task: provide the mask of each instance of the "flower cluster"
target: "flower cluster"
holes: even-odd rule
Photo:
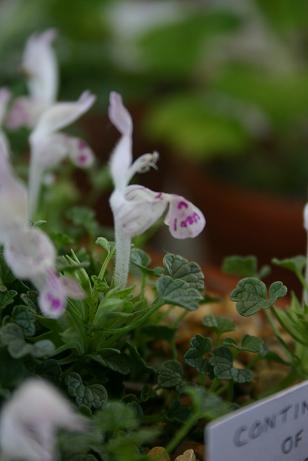
[[[83,140],[66,135],[60,131],[82,115],[94,104],[95,98],[90,92],[84,92],[76,102],[57,102],[59,74],[57,61],[53,47],[53,42],[56,35],[54,30],[49,30],[43,33],[31,36],[25,47],[22,66],[27,76],[29,95],[17,98],[6,113],[10,95],[6,89],[0,90],[0,124],[5,120],[8,127],[13,130],[25,125],[31,129],[30,140],[31,152],[28,190],[15,176],[11,168],[8,142],[0,129],[0,213],[3,218],[0,225],[0,241],[4,247],[4,258],[16,277],[31,280],[39,291],[39,305],[42,312],[49,317],[57,317],[63,313],[68,296],[77,299],[82,298],[83,293],[78,284],[72,279],[57,276],[55,265],[56,254],[53,244],[43,231],[31,226],[30,222],[35,214],[43,175],[48,169],[53,168],[67,156],[79,167],[89,167],[93,162],[93,152]],[[120,133],[121,137],[111,157],[110,168],[115,187],[110,199],[111,207],[114,215],[116,244],[115,281],[116,286],[123,287],[127,282],[131,242],[132,238],[144,232],[165,214],[164,221],[169,228],[171,235],[178,239],[193,238],[201,232],[205,225],[205,218],[198,208],[181,196],[160,192],[155,192],[139,185],[128,185],[134,175],[156,167],[158,156],[157,152],[144,154],[133,163],[132,156],[132,141],[133,123],[129,113],[123,104],[121,96],[113,92],[110,97],[109,114],[110,119]]]
[[[4,247],[4,257],[8,265],[16,277],[30,280],[39,291],[39,305],[42,313],[51,318],[58,318],[64,311],[68,297],[79,299],[83,298],[84,294],[78,283],[72,278],[58,276],[56,270],[56,252],[53,244],[47,235],[41,230],[32,226],[30,222],[36,210],[42,177],[47,170],[54,167],[67,156],[79,167],[89,167],[93,162],[93,152],[82,139],[68,136],[60,131],[83,115],[94,104],[95,98],[90,92],[84,92],[76,102],[56,102],[58,87],[58,71],[57,62],[52,45],[56,33],[52,29],[41,34],[30,37],[25,48],[22,66],[27,76],[30,96],[17,98],[9,109],[10,92],[5,88],[0,89],[0,211],[1,215],[0,232],[0,242]],[[10,164],[10,151],[8,141],[1,127],[4,123],[12,130],[26,125],[32,130],[30,135],[31,157],[28,189],[16,178]]]
[[[4,142],[0,142],[0,213],[2,218],[0,225],[0,241],[4,248],[4,258],[16,277],[23,279],[29,279],[39,289],[39,305],[43,313],[48,317],[57,318],[63,313],[68,296],[78,299],[83,298],[83,292],[76,281],[70,278],[57,276],[55,266],[56,252],[53,244],[47,235],[41,230],[30,225],[28,221],[28,195],[26,187],[15,177],[9,162],[9,156]]]

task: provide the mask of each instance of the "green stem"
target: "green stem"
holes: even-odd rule
[[[114,276],[114,282],[116,287],[123,288],[127,285],[128,274],[129,272],[129,266],[131,246],[131,238],[124,234],[122,227],[115,218],[115,236],[116,256]]]
[[[105,273],[110,262],[114,255],[115,250],[111,250],[107,255],[101,267],[100,271],[98,275],[98,279],[101,280],[103,280]]]
[[[197,422],[199,418],[199,413],[193,413],[186,421],[180,429],[175,435],[167,446],[166,449],[168,453],[172,453],[174,450],[179,444],[183,439],[190,431]]]
[[[272,318],[268,310],[264,310],[266,316],[277,339],[287,354],[289,356],[292,363],[296,362],[297,360],[296,358],[289,349],[289,347],[281,336],[275,324],[274,323]],[[273,307],[271,308],[270,308],[272,313],[275,315],[275,312]]]

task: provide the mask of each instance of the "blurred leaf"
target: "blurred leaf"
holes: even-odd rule
[[[145,130],[152,137],[163,141],[169,145],[180,154],[192,156],[198,159],[205,160],[222,155],[227,156],[244,152],[251,141],[251,136],[241,122],[237,120],[230,115],[220,113],[210,108],[205,96],[196,94],[185,95],[182,94],[173,96],[169,98],[158,102],[151,110],[145,122]]]
[[[191,75],[193,70],[204,56],[206,49],[206,43],[214,37],[234,30],[240,24],[235,16],[230,13],[207,12],[203,10],[199,9],[197,13],[190,13],[188,9],[183,19],[154,28],[153,28],[143,35],[139,42],[139,49],[141,52],[141,58],[143,66],[150,72],[166,77],[168,75],[178,79],[184,76]]]
[[[229,256],[224,259],[223,264],[222,270],[226,273],[234,275],[241,277],[251,277],[257,275],[257,258],[254,256],[239,256],[235,255],[233,256]]]
[[[81,376],[75,372],[70,372],[66,377],[66,383],[69,394],[74,397],[76,402],[78,406],[84,405],[92,409],[100,409],[106,401],[108,397],[107,391],[103,385],[99,384],[84,385]]]
[[[242,339],[241,344],[241,349],[244,350],[251,352],[258,353],[263,356],[264,356],[268,353],[268,349],[263,339],[258,337],[249,335],[245,335]]]
[[[12,290],[6,290],[4,291],[0,291],[0,310],[2,310],[6,307],[14,302],[14,298],[16,297],[17,293],[16,291]]]
[[[251,381],[253,378],[253,373],[252,371],[248,369],[244,369],[232,368],[231,371],[231,376],[234,382],[240,383],[241,384],[251,382]]]
[[[232,355],[228,348],[222,346],[214,350],[211,358],[210,359],[210,364],[212,365],[214,374],[216,378],[223,379],[231,379],[232,375],[231,374],[233,359]]]
[[[163,363],[163,365],[159,368],[158,373],[158,384],[160,387],[167,388],[177,387],[183,384],[183,370],[181,365],[178,361],[170,360]]]
[[[284,268],[289,270],[293,272],[297,275],[302,273],[306,265],[306,258],[303,256],[299,255],[292,258],[281,259],[275,258],[271,262],[276,265]]]
[[[184,359],[186,363],[196,369],[201,373],[205,373],[207,369],[207,365],[208,361],[203,355],[211,350],[211,339],[207,338],[200,335],[196,335],[191,339],[190,343],[191,347],[185,354]]]
[[[209,316],[204,317],[202,321],[203,325],[207,327],[207,328],[211,328],[216,330],[221,333],[224,333],[229,331],[233,331],[235,328],[235,324],[232,319],[227,318],[227,317],[211,315],[207,315]]]

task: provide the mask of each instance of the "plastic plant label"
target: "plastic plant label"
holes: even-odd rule
[[[237,411],[231,415],[220,419],[207,426],[206,433],[206,461],[261,461],[304,461],[308,461],[308,381],[263,400],[244,409]]]

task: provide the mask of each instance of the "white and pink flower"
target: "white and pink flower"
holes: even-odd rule
[[[112,122],[121,133],[121,137],[111,157],[110,164],[110,169],[115,188],[110,198],[110,204],[114,215],[116,242],[116,257],[115,282],[119,285],[125,286],[127,279],[131,238],[141,234],[151,227],[163,214],[167,211],[164,221],[173,237],[179,239],[194,238],[202,231],[205,225],[205,219],[203,213],[194,205],[182,196],[160,192],[156,192],[139,185],[128,185],[133,176],[137,173],[147,172],[151,167],[156,168],[158,153],[144,154],[133,163],[132,158],[132,136],[133,126],[131,116],[123,104],[121,96],[113,92],[110,97],[109,116]]]
[[[31,158],[29,187],[30,201],[29,212],[31,218],[36,210],[39,192],[43,177],[47,169],[55,168],[63,159],[68,158],[78,167],[87,168],[94,163],[94,155],[91,149],[83,140],[60,133],[61,130],[77,120],[94,104],[95,96],[88,92],[84,92],[76,102],[57,102],[59,74],[57,61],[53,47],[53,42],[56,36],[55,30],[51,29],[39,34],[34,34],[28,40],[25,47],[22,63],[22,67],[27,77],[29,96],[24,96],[16,99],[6,119],[7,126],[12,129],[16,129],[22,126],[26,126],[33,130],[30,137],[31,151]]]
[[[80,299],[85,295],[75,279],[57,276],[55,268],[56,264],[56,252],[53,244],[47,235],[42,230],[30,226],[28,220],[28,195],[26,187],[16,178],[10,166],[8,153],[5,144],[0,142],[0,242],[4,247],[4,257],[9,267],[17,278],[30,280],[39,291],[39,305],[43,314],[51,318],[56,318],[64,313],[68,297]]]
[[[53,461],[56,457],[56,433],[60,428],[72,431],[84,431],[86,428],[85,419],[78,415],[67,400],[62,396],[58,390],[47,382],[39,379],[32,378],[23,383],[13,394],[11,398],[4,404],[1,412],[0,423],[0,444],[2,456],[9,460],[22,459],[28,461]]]

